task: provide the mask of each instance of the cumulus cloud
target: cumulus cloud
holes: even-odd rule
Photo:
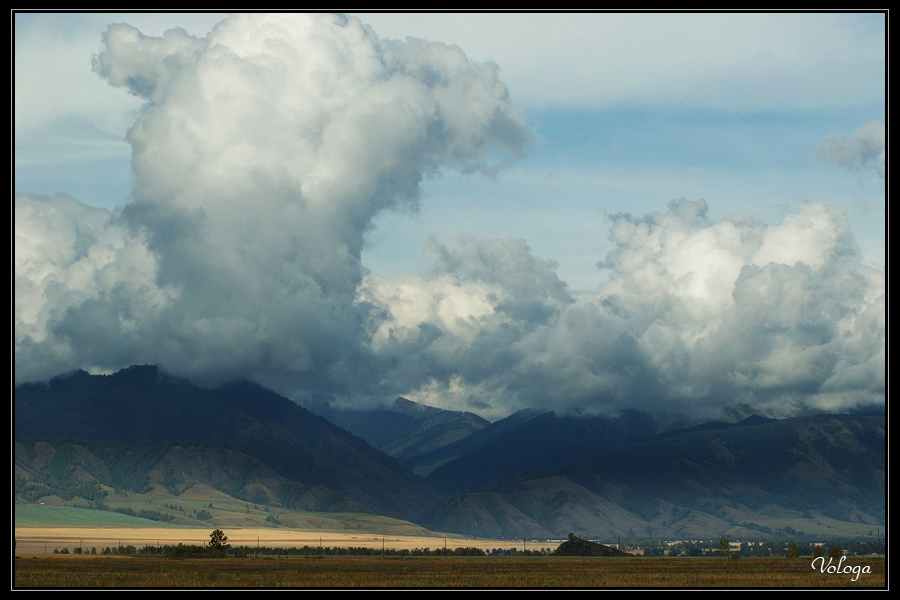
[[[462,249],[454,251],[430,241],[437,253],[436,270],[429,276],[389,282],[370,275],[365,284],[371,302],[389,314],[374,339],[381,354],[395,359],[383,372],[413,388],[412,397],[501,414],[522,406],[609,413],[628,408],[710,415],[734,403],[746,403],[774,415],[876,404],[884,400],[884,274],[862,266],[842,211],[811,202],[771,227],[748,215],[712,221],[704,201],[671,202],[667,211],[638,217],[622,213],[611,218],[610,239],[617,246],[600,265],[610,276],[595,298],[573,300],[553,275],[553,264],[533,258],[525,245],[517,240],[465,240]]]
[[[478,239],[462,235],[449,246],[431,237],[423,246],[436,257],[433,271],[425,276],[409,276],[391,281],[374,274],[366,278],[360,290],[360,296],[383,316],[372,338],[372,344],[381,364],[380,373],[383,382],[401,386],[407,396],[438,406],[466,406],[479,411],[508,411],[507,402],[528,401],[515,395],[515,370],[527,357],[528,349],[519,346],[529,335],[554,323],[561,310],[575,302],[557,275],[555,262],[535,257],[525,242],[518,239]]]
[[[525,241],[513,238],[426,239],[424,248],[434,259],[429,273],[389,279],[368,271],[360,258],[375,217],[385,210],[416,210],[422,180],[445,169],[491,174],[521,153],[530,136],[492,63],[474,63],[457,47],[417,40],[381,40],[357,19],[328,15],[253,15],[224,20],[204,39],[175,29],[156,39],[124,24],[109,27],[94,66],[99,76],[141,98],[146,105],[129,132],[134,180],[131,200],[117,212],[91,208],[67,196],[17,195],[15,203],[15,381],[45,378],[76,367],[106,372],[135,363],[151,363],[204,384],[249,377],[295,397],[316,391],[361,401],[402,395],[431,404],[498,417],[525,406],[609,413],[628,408],[709,414],[737,402],[777,414],[884,402],[885,310],[884,272],[863,267],[843,211],[811,202],[772,226],[750,215],[711,219],[704,201],[673,201],[663,213],[612,215],[608,235],[615,248],[598,265],[609,277],[593,297],[572,297],[551,260],[535,256]]]
[[[64,194],[50,196],[19,194],[14,201],[15,225],[14,229],[15,275],[14,309],[15,315],[15,375],[17,381],[38,379],[77,367],[98,370],[113,368],[131,362],[161,358],[147,343],[145,336],[176,296],[174,288],[157,284],[158,265],[141,236],[130,231],[125,223],[104,209],[89,207]],[[91,315],[85,320],[79,315]]]
[[[470,62],[459,48],[416,40],[382,41],[357,19],[333,15],[240,15],[222,22],[205,38],[196,38],[176,28],[160,38],[146,36],[127,24],[111,25],[103,37],[104,48],[93,63],[98,75],[146,101],[146,107],[126,136],[132,147],[133,194],[114,225],[153,258],[157,290],[169,290],[168,303],[156,320],[139,320],[132,326],[143,333],[148,348],[136,358],[155,361],[174,372],[212,381],[226,377],[289,373],[311,387],[335,385],[366,365],[366,311],[356,300],[356,289],[366,271],[359,258],[374,217],[382,210],[417,207],[420,181],[444,168],[492,172],[507,157],[520,153],[529,136],[524,122],[499,79],[496,65]],[[65,319],[79,332],[102,328],[112,340],[120,333],[99,307],[79,300],[63,285],[54,293],[24,271],[16,286],[26,296],[42,293],[49,304],[65,303]],[[28,329],[17,305],[17,378],[36,374],[19,349],[37,343],[48,348],[63,335],[40,337],[36,329]],[[82,346],[79,334],[69,333],[70,366],[122,367],[93,346]],[[58,210],[47,203],[31,206],[27,197],[16,203],[17,236],[21,211]],[[58,313],[44,318],[42,328],[56,331],[62,326]]]
[[[873,169],[883,179],[885,175],[885,124],[880,121],[874,121],[860,127],[852,132],[849,136],[831,136],[825,139],[817,148],[817,155],[823,160],[834,163],[843,168],[853,171]]]

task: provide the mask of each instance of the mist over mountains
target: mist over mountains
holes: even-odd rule
[[[735,423],[709,422],[692,427],[665,429],[649,415],[632,413],[617,418],[562,416],[547,412],[523,412],[493,423],[400,400],[390,407],[361,412],[349,426],[366,436],[381,435],[382,450],[289,400],[250,382],[204,390],[146,365],[103,377],[77,372],[45,382],[19,385],[15,391],[16,502],[30,502],[64,493],[75,505],[102,501],[102,489],[165,493],[175,499],[205,489],[256,505],[329,512],[370,512],[409,521],[432,530],[488,537],[559,538],[574,530],[588,536],[667,537],[716,537],[724,533],[762,539],[836,532],[862,534],[884,525],[886,505],[885,414],[819,415],[778,420],[751,417]]]

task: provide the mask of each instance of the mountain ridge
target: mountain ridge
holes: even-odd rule
[[[779,420],[743,415],[739,422],[711,422],[664,431],[653,417],[633,411],[614,418],[566,415],[526,409],[494,423],[466,425],[467,414],[420,406],[402,398],[392,402],[402,424],[384,447],[429,470],[426,478],[417,476],[388,453],[284,397],[247,381],[205,390],[148,366],[138,366],[102,377],[78,371],[40,384],[24,384],[15,388],[16,498],[25,502],[46,487],[88,498],[97,491],[93,481],[108,487],[163,486],[174,498],[190,489],[216,490],[246,502],[308,510],[370,512],[414,522],[431,530],[492,537],[560,538],[573,531],[589,536],[717,538],[724,534],[751,539],[839,531],[856,535],[883,526],[886,519],[886,416],[878,412],[843,415],[814,415]],[[39,443],[58,450],[57,467],[43,472],[37,450]]]
[[[752,421],[742,426],[687,430],[657,439],[631,441],[562,468],[512,471],[486,485],[465,489],[444,500],[420,519],[424,526],[472,534],[514,529],[520,535],[563,535],[577,527],[591,537],[613,533],[631,537],[690,536],[717,537],[725,533],[746,538],[768,539],[776,535],[793,535],[799,530],[823,532],[839,523],[856,523],[855,532],[883,526],[886,518],[885,456],[886,430],[884,417],[876,415],[819,415],[774,421]],[[514,514],[517,527],[507,524]]]
[[[305,485],[320,486],[342,494],[370,510],[388,516],[409,519],[417,514],[421,506],[437,499],[437,494],[393,459],[356,437],[291,401],[255,384],[239,382],[211,390],[201,389],[183,380],[163,374],[154,367],[141,366],[122,370],[112,375],[98,376],[81,373],[43,383],[17,386],[15,392],[15,435],[46,438],[77,437],[87,440],[100,440],[141,447],[167,443],[216,445],[251,455],[280,475]]]

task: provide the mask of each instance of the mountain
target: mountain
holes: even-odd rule
[[[754,419],[737,424],[715,424],[616,445],[593,456],[559,468],[511,472],[483,487],[462,491],[440,503],[419,521],[424,526],[452,532],[495,536],[560,537],[573,530],[588,537],[607,536],[713,539],[725,534],[746,539],[829,533],[862,534],[884,526],[886,513],[886,422],[883,415],[820,415],[773,421]],[[571,427],[572,436],[590,431]]]
[[[17,502],[28,503],[61,501],[76,506],[114,510],[110,503],[116,496],[141,495],[175,501],[204,499],[218,503],[228,497],[263,507],[284,507],[301,511],[371,512],[367,507],[347,496],[321,486],[300,484],[276,473],[251,456],[222,447],[183,445],[165,443],[137,448],[101,441],[76,441],[61,439],[18,438],[15,444],[15,496]],[[171,518],[150,514],[147,518],[186,525],[204,525],[203,520],[173,511],[162,511]],[[265,526],[265,515],[254,514],[238,515],[242,526]],[[232,517],[228,523],[233,527],[236,522]]]
[[[525,469],[558,469],[589,458],[636,438],[656,433],[656,425],[648,415],[634,411],[626,411],[619,417],[560,415],[550,412],[523,411],[482,430],[479,436],[472,435],[461,443],[467,451],[429,474],[425,479],[437,490],[448,495],[465,489],[481,487],[510,473]]]
[[[393,457],[416,474],[424,476],[458,455],[448,448],[460,441],[468,438],[491,423],[473,413],[445,410],[416,403],[404,398],[398,398],[389,405],[372,409],[342,408],[329,401],[311,401],[306,404],[310,411],[323,417],[361,438]]]
[[[589,538],[717,539],[724,534],[736,539],[873,535],[886,521],[886,417],[884,412],[805,416],[775,421],[741,413],[739,422],[720,421],[661,431],[662,421],[631,411],[614,418],[522,411],[494,423],[400,399],[375,411],[333,411],[343,428],[260,386],[244,382],[207,390],[143,365],[103,377],[77,372],[45,382],[15,387],[15,482],[17,503],[53,496],[61,503],[85,505],[117,501],[129,493],[140,494],[143,501],[183,524],[210,523],[209,518],[251,523],[275,518],[262,507],[320,511],[372,513],[413,522],[432,530],[497,538],[563,538],[570,532]],[[346,429],[352,427],[381,443],[382,452]],[[428,476],[419,478],[387,452]]]
[[[68,439],[105,442],[136,448],[144,448],[205,447],[228,450],[251,459],[280,477],[332,498],[330,506],[353,507],[408,520],[439,497],[420,479],[381,451],[293,402],[253,383],[241,382],[210,390],[200,388],[184,380],[166,375],[151,366],[135,366],[107,376],[93,376],[81,371],[43,383],[23,384],[15,388],[15,438]]]

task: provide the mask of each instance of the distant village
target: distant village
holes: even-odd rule
[[[806,556],[810,557],[821,556],[876,556],[885,554],[886,543],[879,537],[880,541],[870,541],[848,540],[811,542],[753,541],[727,540],[727,554],[729,558],[752,557],[788,557],[793,555],[797,557]],[[629,554],[643,556],[724,556],[726,553],[719,541],[707,540],[649,541],[645,543],[623,543],[618,547]],[[606,544],[614,547],[618,544]]]

